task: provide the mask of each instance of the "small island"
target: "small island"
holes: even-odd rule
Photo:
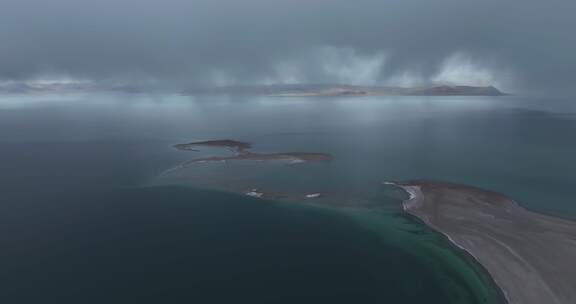
[[[419,219],[426,225],[443,234],[456,246],[469,253],[488,271],[510,304],[565,304],[576,303],[576,265],[573,260],[576,256],[576,222],[537,213],[524,209],[511,199],[499,193],[457,184],[419,180],[405,182],[385,183],[400,187],[408,193],[409,197],[403,204],[404,211]]]
[[[193,159],[183,163],[177,167],[168,171],[173,171],[176,169],[182,169],[194,164],[214,162],[239,161],[285,161],[289,164],[294,164],[314,162],[325,162],[330,161],[334,158],[330,154],[314,152],[288,152],[260,153],[250,151],[252,144],[250,143],[227,139],[222,140],[212,140],[192,142],[184,144],[176,144],[173,148],[184,151],[199,151],[196,149],[202,147],[225,148],[235,153],[229,156],[212,156]]]
[[[192,151],[196,151],[195,147],[207,147],[226,148],[238,153],[240,153],[249,149],[253,146],[249,143],[233,140],[227,139],[222,140],[213,140],[193,142],[184,144],[177,144],[173,147],[179,150]]]

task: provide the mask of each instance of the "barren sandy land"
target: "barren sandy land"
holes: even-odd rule
[[[472,187],[447,183],[424,181],[394,183],[410,193],[410,198],[403,203],[405,211],[421,220],[430,227],[444,234],[456,245],[469,253],[486,268],[511,304],[576,304],[576,222],[536,213],[522,208],[511,199],[501,194]]]

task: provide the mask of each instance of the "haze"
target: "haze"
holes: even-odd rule
[[[482,1],[442,0],[390,0],[384,1],[368,0],[346,1],[341,0],[291,1],[267,0],[195,0],[191,1],[109,0],[92,1],[52,0],[3,0],[0,8],[0,82],[59,80],[64,81],[90,81],[145,85],[152,87],[180,88],[194,86],[267,83],[345,83],[379,85],[410,85],[441,82],[479,85],[494,84],[507,91],[552,94],[569,93],[576,78],[576,40],[569,29],[576,28],[576,2],[560,0],[542,1],[530,0]]]

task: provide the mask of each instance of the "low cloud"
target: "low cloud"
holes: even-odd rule
[[[272,63],[271,73],[262,77],[259,82],[267,84],[282,83],[280,84],[293,83],[335,83],[361,85],[374,85],[378,84],[381,74],[384,69],[386,61],[386,54],[378,52],[371,54],[364,54],[353,48],[341,48],[329,46],[324,47],[314,48],[291,56],[287,58],[279,59],[277,63]]]
[[[52,72],[37,75],[18,81],[32,87],[50,84],[78,84],[97,83],[109,85],[132,85],[151,88],[171,88],[177,90],[184,89],[191,86],[216,87],[243,85],[304,84],[344,84],[374,86],[392,86],[409,87],[440,84],[482,86],[493,85],[509,92],[514,79],[512,71],[487,60],[481,60],[462,52],[457,52],[418,66],[412,63],[406,68],[396,65],[396,69],[391,69],[388,65],[396,59],[384,51],[366,53],[350,47],[323,46],[274,57],[261,66],[257,72],[252,71],[247,74],[242,70],[224,67],[214,68],[207,67],[202,70],[202,74],[190,79],[184,77],[179,80],[148,77],[141,75],[133,77],[85,78],[75,77],[70,74]],[[10,80],[3,83],[13,83],[16,81]]]
[[[496,63],[479,60],[460,52],[448,56],[440,65],[439,71],[430,78],[433,83],[456,84],[476,86],[484,86],[493,85],[505,89],[511,87],[514,80],[513,74],[510,69],[501,66],[497,66]]]
[[[508,1],[490,0],[467,2],[459,0],[386,0],[314,0],[248,0],[242,1],[220,0],[166,0],[161,2],[150,0],[50,0],[3,0],[0,12],[0,81],[29,81],[40,78],[67,78],[117,84],[129,84],[170,89],[194,86],[270,83],[339,83],[412,86],[436,82],[449,82],[469,84],[493,84],[504,90],[563,93],[573,91],[573,84],[576,80],[576,43],[570,30],[576,26],[576,20],[573,16],[576,2],[563,0],[512,0]]]
[[[504,68],[502,64],[496,64],[496,61],[482,60],[462,52],[451,53],[442,58],[432,60],[419,66],[412,63],[406,68],[397,66],[393,69],[388,68],[388,63],[394,61],[394,57],[383,51],[369,53],[365,53],[350,47],[323,46],[272,59],[260,74],[255,75],[251,78],[243,77],[225,69],[212,70],[209,74],[208,85],[217,86],[263,84],[344,84],[375,86],[395,86],[408,87],[443,84],[456,85],[486,86],[493,85],[503,89],[511,89],[514,78],[510,68]]]

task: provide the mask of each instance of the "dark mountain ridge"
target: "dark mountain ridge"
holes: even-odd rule
[[[440,85],[417,87],[398,87],[343,85],[339,84],[332,85],[327,84],[277,84],[273,85],[249,85],[206,88],[190,89],[183,92],[186,95],[198,95],[202,94],[215,95],[221,94],[228,95],[266,95],[292,97],[305,96],[499,96],[506,95],[494,86],[475,86],[453,85]]]

